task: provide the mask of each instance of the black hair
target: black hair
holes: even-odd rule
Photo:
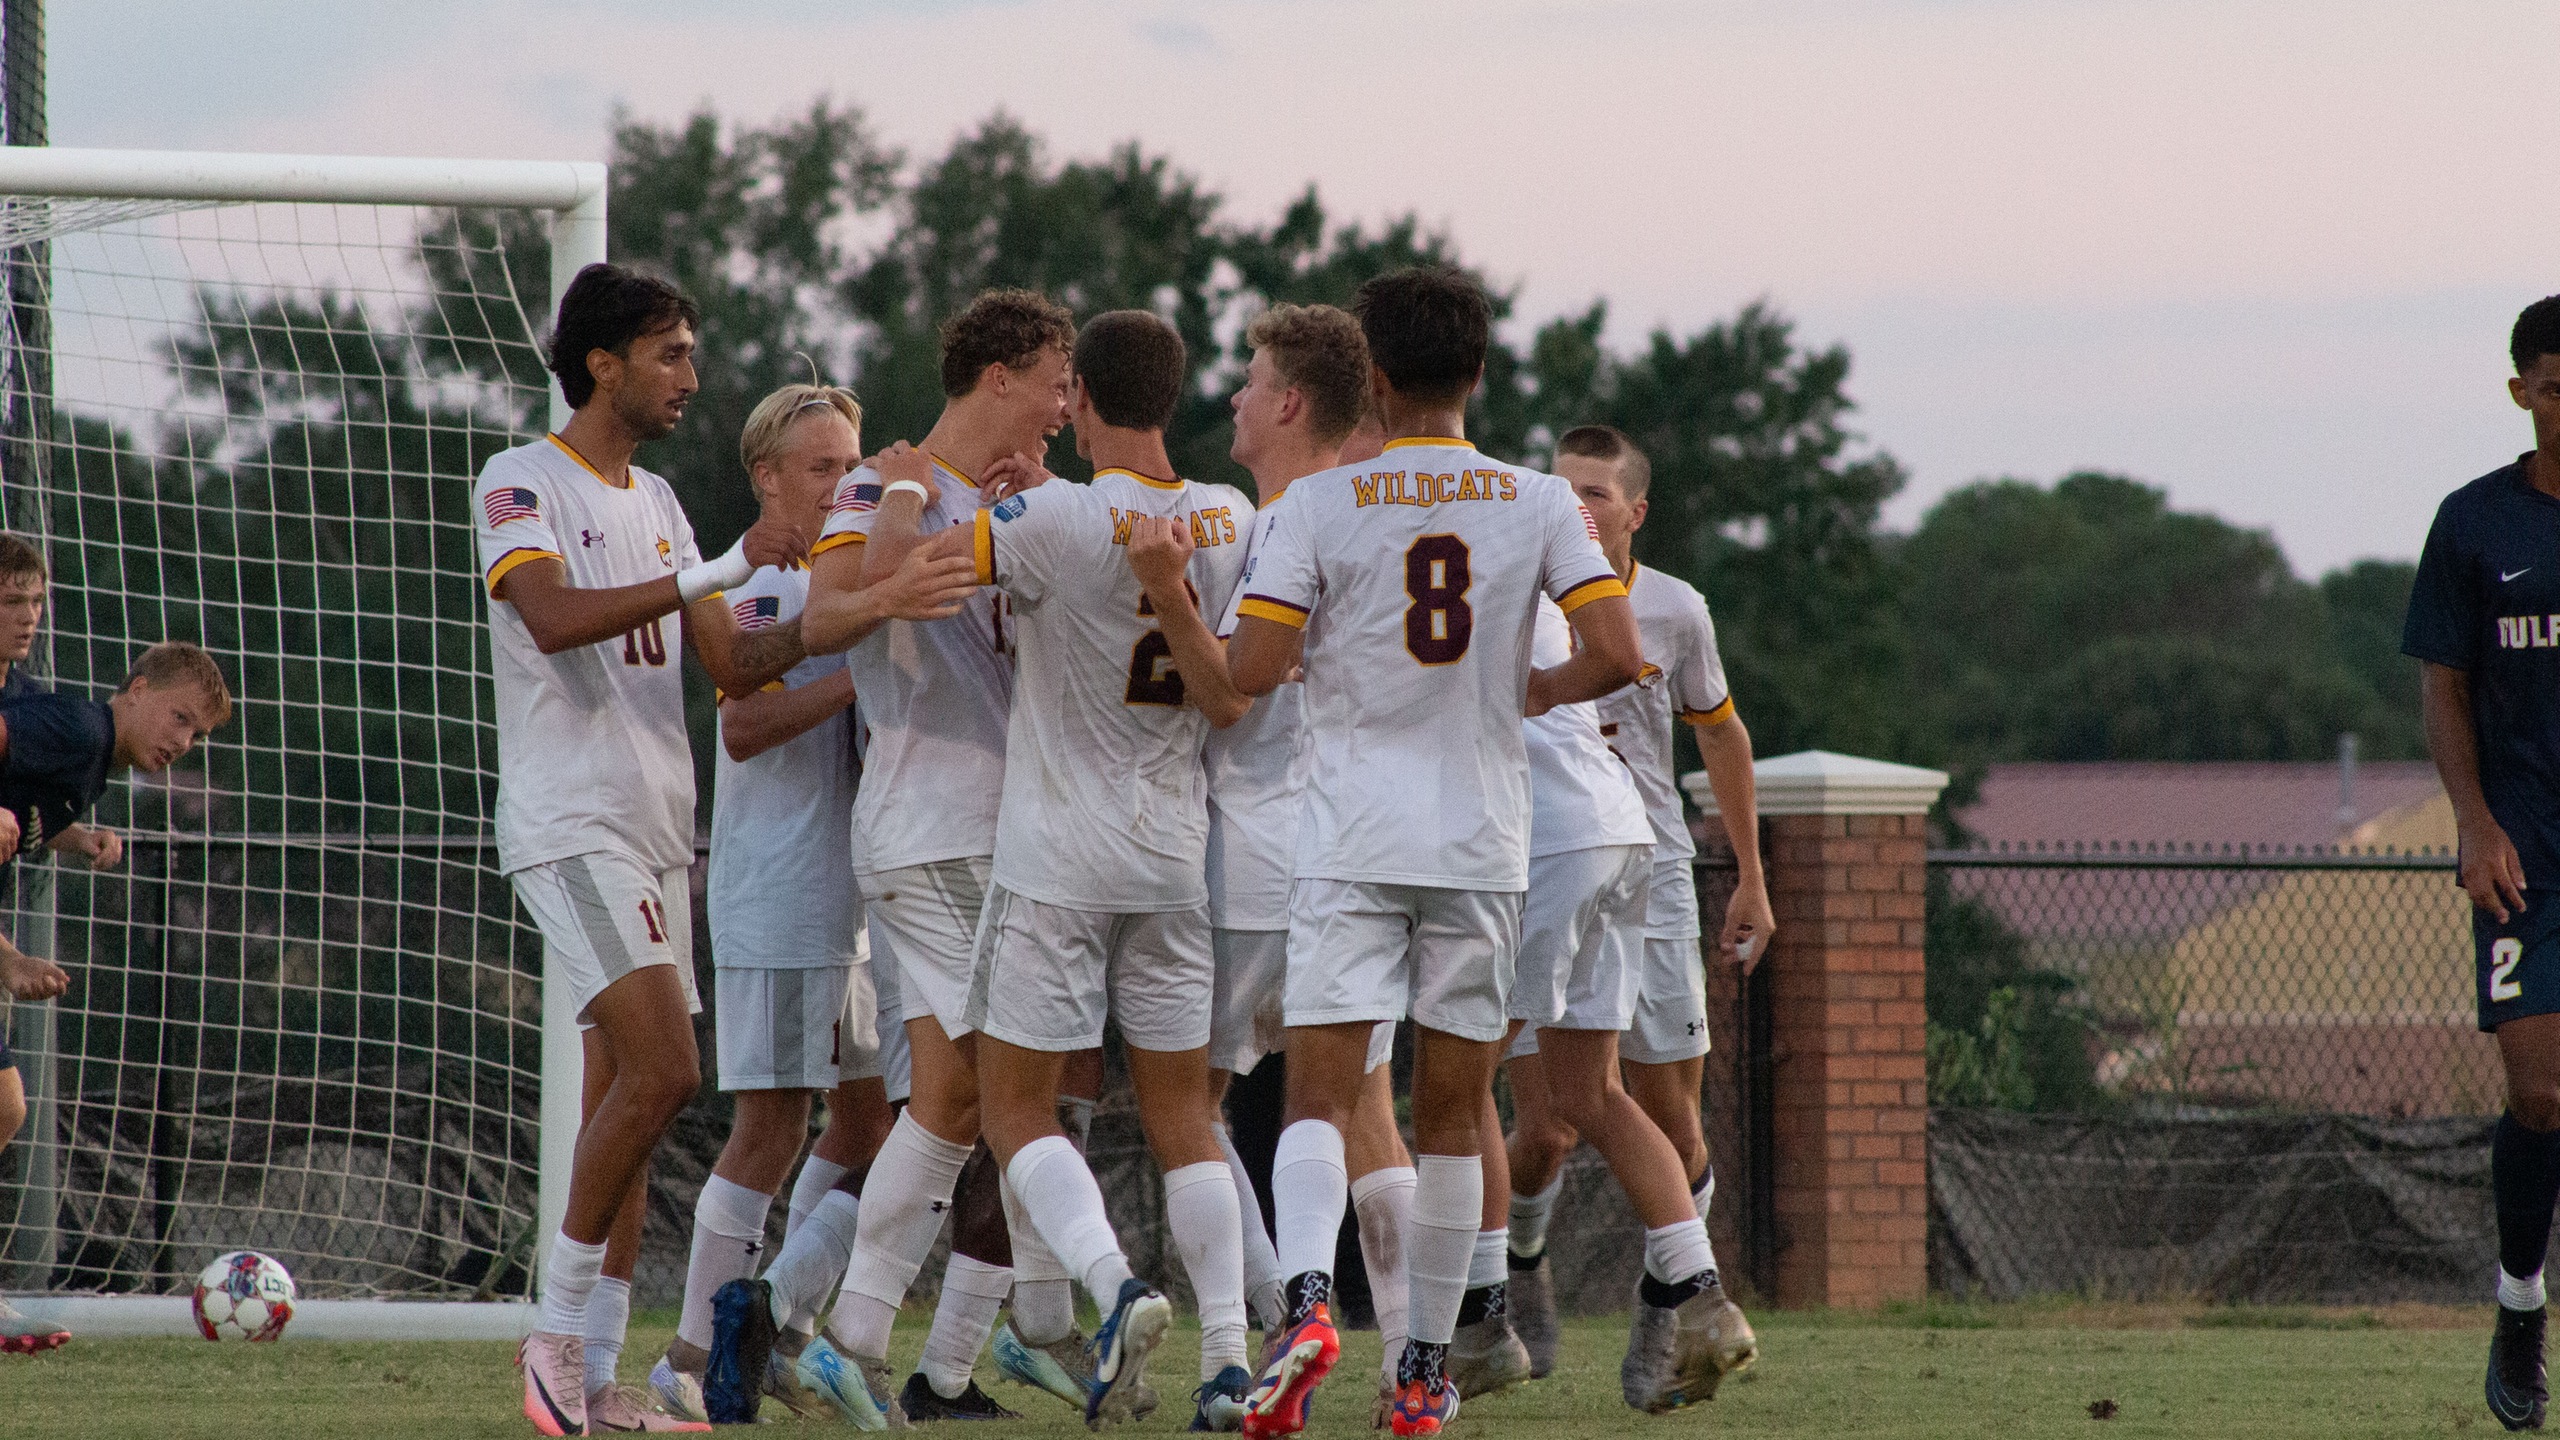
[[[1083,326],[1075,341],[1071,364],[1099,418],[1106,424],[1127,429],[1160,430],[1168,426],[1181,397],[1186,370],[1186,347],[1179,333],[1160,316],[1145,310],[1118,310],[1098,315]]]
[[[546,366],[558,379],[564,397],[572,409],[584,407],[592,397],[596,385],[587,365],[588,356],[598,349],[623,357],[633,341],[683,324],[699,329],[702,317],[696,302],[667,280],[634,268],[599,261],[581,268],[562,297],[546,355]]]
[[[2518,375],[2526,374],[2544,354],[2560,354],[2560,295],[2546,297],[2527,306],[2519,315],[2511,332],[2510,348],[2512,360]]]
[[[1398,393],[1419,401],[1443,403],[1465,399],[1482,371],[1489,342],[1492,308],[1480,285],[1462,272],[1443,266],[1420,266],[1375,276],[1360,287],[1355,305],[1372,361]]]

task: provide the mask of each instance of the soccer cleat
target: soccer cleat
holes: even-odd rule
[[[911,1425],[941,1420],[969,1421],[1014,1420],[1022,1417],[989,1397],[972,1378],[959,1397],[945,1398],[935,1389],[921,1370],[912,1372],[900,1396],[899,1405]]]
[[[2486,1400],[2494,1417],[2508,1430],[2542,1429],[2545,1417],[2547,1393],[2544,1355],[2547,1308],[2519,1311],[2500,1306],[2496,1321],[2485,1381]]]
[[[1244,1433],[1255,1440],[1298,1433],[1304,1428],[1312,1393],[1340,1359],[1339,1335],[1330,1319],[1329,1303],[1320,1300],[1311,1306],[1306,1316],[1282,1334],[1273,1357],[1248,1398],[1243,1424]]]
[[[1195,1414],[1187,1430],[1199,1433],[1240,1432],[1247,1400],[1253,1384],[1253,1377],[1241,1365],[1229,1365],[1222,1368],[1218,1375],[1194,1390]]]
[[[1082,1412],[1091,1394],[1089,1362],[1083,1336],[1074,1333],[1037,1346],[1022,1339],[1009,1319],[997,1328],[991,1346],[1000,1373],[1015,1383],[1048,1392]]]
[[[1554,1370],[1560,1347],[1560,1333],[1551,1266],[1544,1250],[1525,1267],[1518,1256],[1511,1257],[1507,1280],[1507,1305],[1513,1330],[1528,1352],[1530,1378],[1543,1378]]]
[[[1088,1428],[1096,1430],[1137,1417],[1134,1392],[1142,1385],[1147,1359],[1162,1338],[1172,1318],[1171,1306],[1162,1294],[1144,1282],[1133,1278],[1124,1282],[1109,1316],[1103,1322],[1091,1343],[1093,1386],[1084,1411]]]
[[[676,1368],[669,1357],[662,1356],[649,1371],[648,1387],[652,1397],[659,1406],[670,1413],[689,1420],[708,1421],[703,1406],[701,1377]]]
[[[1466,1398],[1481,1398],[1512,1388],[1532,1377],[1532,1361],[1524,1344],[1512,1330],[1507,1316],[1498,1309],[1475,1323],[1458,1327],[1447,1353],[1449,1382]]]
[[[1441,1375],[1404,1380],[1397,1388],[1389,1425],[1390,1432],[1398,1438],[1439,1435],[1457,1416],[1461,1398],[1457,1387]]]
[[[889,1368],[885,1359],[850,1356],[839,1350],[828,1335],[821,1333],[806,1345],[794,1365],[803,1385],[835,1407],[855,1429],[873,1432],[907,1428],[906,1416],[891,1396]]]
[[[757,1419],[763,1385],[777,1335],[769,1283],[760,1279],[739,1279],[723,1284],[713,1297],[713,1333],[703,1380],[704,1406],[708,1420],[716,1424],[752,1423]]]
[[[768,1361],[762,1394],[783,1404],[795,1417],[803,1419],[817,1418],[827,1410],[828,1402],[800,1380],[797,1364],[797,1353],[786,1354],[783,1346],[797,1337],[787,1336],[778,1342]],[[798,1342],[804,1347],[807,1341]]]
[[[587,1396],[587,1425],[589,1434],[613,1432],[709,1432],[710,1424],[668,1413],[653,1403],[650,1396],[636,1387],[614,1383]]]
[[[72,1337],[69,1328],[56,1323],[27,1316],[13,1307],[4,1299],[0,1299],[0,1354],[35,1354],[59,1348]]]
[[[1657,1415],[1712,1399],[1724,1377],[1748,1367],[1756,1358],[1756,1338],[1747,1322],[1711,1273],[1700,1287],[1674,1308],[1647,1304],[1640,1286],[1621,1378],[1624,1398],[1631,1407]]]
[[[586,1434],[587,1427],[583,1337],[537,1332],[527,1335],[516,1358],[524,1383],[523,1411],[540,1434],[557,1437]]]

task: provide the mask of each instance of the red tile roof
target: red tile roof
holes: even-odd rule
[[[2294,846],[2333,844],[2355,825],[2440,792],[2433,766],[2426,762],[2362,762],[2355,768],[2353,818],[2342,823],[2340,771],[2336,763],[2154,762],[2014,763],[1989,766],[1977,802],[1956,815],[1978,844],[2180,843]]]

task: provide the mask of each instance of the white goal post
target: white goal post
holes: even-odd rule
[[[219,1248],[270,1249],[302,1279],[294,1336],[519,1336],[540,1242],[558,1229],[579,1115],[580,1041],[564,995],[540,984],[539,948],[494,870],[485,827],[495,765],[477,569],[468,547],[468,494],[480,457],[566,421],[565,404],[539,371],[535,252],[547,240],[549,298],[606,251],[607,168],[599,163],[0,148],[0,502],[7,525],[41,541],[53,568],[53,604],[33,667],[45,680],[100,694],[148,638],[201,639],[232,676],[240,711],[194,771],[115,787],[98,816],[131,835],[129,869],[106,877],[26,860],[7,899],[20,943],[73,969],[74,993],[58,1006],[1,1006],[30,1092],[29,1124],[0,1159],[0,1290],[95,1334],[188,1329],[181,1280]],[[524,1102],[538,1094],[537,1142],[526,1153]]]

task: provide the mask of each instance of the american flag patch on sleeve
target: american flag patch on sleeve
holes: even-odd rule
[[[1586,507],[1578,505],[1585,523],[1587,533],[1592,540],[1597,541],[1601,538],[1594,518]]]
[[[862,481],[849,477],[838,488],[829,506],[830,513],[856,513],[876,510],[883,487],[878,480]]]
[[[731,607],[740,630],[752,631],[770,627],[779,623],[779,597],[766,595],[736,601]]]
[[[533,491],[520,487],[500,487],[489,492],[484,501],[485,517],[492,528],[517,520],[539,518],[539,499]]]

